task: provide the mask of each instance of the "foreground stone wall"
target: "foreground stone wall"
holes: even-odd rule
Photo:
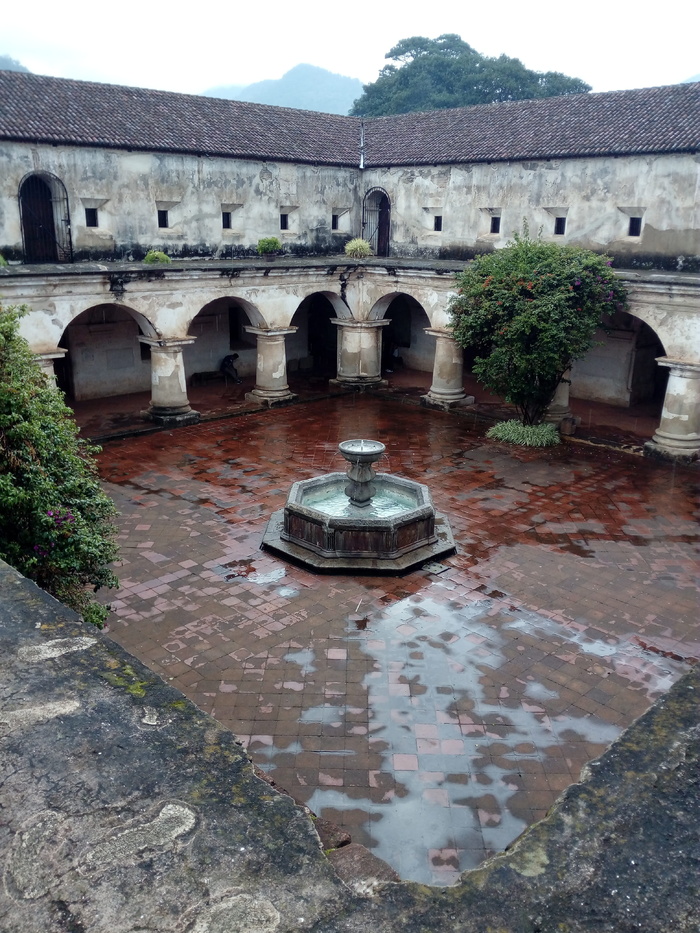
[[[98,632],[86,629],[77,617],[5,565],[0,563],[0,865],[0,928],[5,933],[172,931],[176,933],[361,933],[426,933],[440,931],[519,933],[616,933],[627,931],[690,933],[700,928],[700,895],[697,871],[697,826],[700,815],[700,728],[698,724],[700,676],[693,670],[589,768],[584,780],[564,793],[545,820],[529,829],[506,853],[465,874],[455,888],[441,889],[406,883],[380,883],[375,867],[361,869],[339,849],[327,860],[308,814],[259,779],[235,737]]]

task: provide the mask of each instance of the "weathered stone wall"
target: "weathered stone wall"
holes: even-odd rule
[[[381,169],[364,172],[363,182],[365,191],[379,185],[386,190],[391,201],[391,253],[403,256],[439,256],[443,258],[470,258],[475,253],[502,247],[526,222],[533,235],[541,229],[544,239],[610,253],[620,266],[697,271],[700,267],[700,220],[697,213],[697,192],[700,181],[700,156],[677,154],[489,163],[485,164]],[[642,216],[641,236],[628,236],[630,216]],[[556,216],[567,218],[565,236],[553,235]],[[491,217],[500,216],[500,233],[491,234]],[[442,232],[435,232],[434,216],[442,217]]]
[[[67,189],[75,259],[141,259],[150,248],[163,250],[172,257],[227,257],[252,254],[259,238],[277,235],[289,252],[304,254],[340,251],[345,241],[360,228],[357,170],[294,164],[163,153],[151,153],[5,142],[0,147],[0,250],[7,258],[22,257],[22,235],[17,192],[24,177],[31,172],[46,172],[58,177]],[[85,225],[85,208],[99,204],[97,229]],[[158,209],[168,210],[168,229],[158,227]],[[222,210],[231,213],[231,229],[222,228]],[[288,214],[289,230],[280,230],[280,213]],[[339,214],[338,231],[330,230],[333,213]]]

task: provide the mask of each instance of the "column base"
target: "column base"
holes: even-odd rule
[[[470,395],[459,398],[448,398],[432,395],[429,393],[420,397],[420,404],[425,407],[447,411],[470,406],[475,403],[475,397]]]
[[[277,394],[273,393],[269,393],[264,390],[253,389],[251,392],[245,394],[245,400],[267,407],[277,407],[287,405],[297,399],[297,395],[289,391]]]
[[[378,377],[375,378],[369,378],[362,380],[335,378],[329,380],[329,386],[337,387],[351,391],[361,392],[370,389],[383,388],[389,385],[388,380]]]
[[[697,460],[700,456],[700,442],[696,440],[692,442],[687,442],[684,446],[677,445],[672,442],[664,444],[663,440],[656,440],[655,438],[649,441],[644,444],[644,456],[654,459],[679,463],[691,463]]]
[[[173,427],[184,426],[200,422],[200,413],[188,407],[185,409],[152,408],[141,412],[143,418],[163,427]]]

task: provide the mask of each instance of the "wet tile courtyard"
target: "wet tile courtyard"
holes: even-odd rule
[[[319,401],[106,444],[99,460],[105,484],[120,510],[121,588],[111,595],[110,635],[239,736],[260,768],[319,815],[338,823],[408,879],[444,885],[512,841],[528,824],[542,817],[563,789],[700,656],[697,499],[700,471],[570,442],[553,450],[513,451],[483,438],[484,428],[469,420],[381,399],[351,396]],[[437,509],[450,517],[458,554],[401,577],[315,575],[258,549],[269,515],[283,506],[291,482],[344,468],[336,444],[353,436],[380,439],[388,448],[377,469],[428,483]]]

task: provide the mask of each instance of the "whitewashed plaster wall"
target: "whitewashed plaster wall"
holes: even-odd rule
[[[673,154],[473,164],[384,168],[365,171],[363,181],[365,192],[376,186],[386,189],[391,202],[391,253],[407,256],[451,255],[465,248],[481,251],[502,247],[526,221],[532,235],[541,229],[543,238],[627,257],[661,255],[675,258],[678,272],[688,265],[689,258],[700,256],[700,155]],[[641,237],[628,237],[630,216],[642,216]],[[566,235],[554,236],[554,217],[566,216]],[[491,217],[500,216],[500,233],[491,235]],[[442,232],[434,231],[434,216],[442,216]]]
[[[63,181],[69,199],[73,246],[77,258],[88,258],[91,254],[127,258],[132,250],[162,249],[171,256],[194,255],[226,257],[254,247],[260,237],[277,235],[286,247],[310,250],[336,242],[340,244],[360,230],[359,179],[355,169],[176,154],[120,151],[111,149],[5,143],[0,144],[0,250],[22,252],[22,235],[17,193],[23,178],[31,172],[48,172]],[[85,207],[99,203],[97,229],[85,226]],[[169,228],[158,228],[158,207],[168,210]],[[231,229],[222,229],[222,210],[231,212]],[[280,213],[288,214],[289,230],[280,230]],[[339,214],[339,231],[331,231],[332,213]]]

